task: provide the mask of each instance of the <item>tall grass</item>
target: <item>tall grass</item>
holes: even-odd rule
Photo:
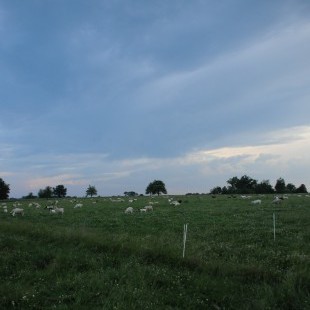
[[[8,213],[0,214],[0,309],[203,309],[310,309],[310,266],[309,262],[310,218],[310,198],[291,196],[278,207],[271,206],[272,197],[265,196],[261,206],[252,206],[249,201],[221,196],[213,199],[209,196],[183,196],[181,205],[177,207],[170,206],[167,199],[162,197],[154,198],[154,212],[140,213],[138,209],[150,202],[149,197],[141,197],[131,205],[137,211],[130,215],[124,214],[124,209],[129,206],[129,202],[112,202],[106,198],[98,198],[95,205],[91,199],[84,199],[82,209],[74,209],[69,200],[65,199],[58,203],[65,208],[65,214],[50,214],[43,207],[49,201],[39,201],[43,205],[39,210],[29,206],[27,201],[22,202],[25,212],[24,217],[13,217]],[[188,229],[185,258],[182,258],[183,226],[187,222]],[[274,212],[276,216],[276,240],[273,239],[273,216]]]

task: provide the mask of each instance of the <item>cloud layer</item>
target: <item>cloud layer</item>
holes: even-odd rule
[[[271,183],[281,176],[293,183],[310,185],[307,152],[309,147],[310,51],[310,4],[306,1],[261,1],[255,4],[240,0],[217,3],[210,1],[159,1],[148,3],[141,1],[70,1],[39,2],[30,0],[25,4],[15,1],[3,1],[0,5],[0,84],[1,115],[0,124],[0,176],[11,185],[11,196],[21,196],[47,186],[66,185],[69,195],[84,195],[88,184],[96,185],[100,195],[121,194],[132,189],[142,194],[148,183],[154,179],[164,180],[170,193],[205,192],[217,185],[223,185],[230,176],[247,174],[258,179],[270,179]]]

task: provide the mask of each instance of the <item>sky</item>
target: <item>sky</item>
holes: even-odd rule
[[[121,195],[126,191],[134,191],[143,195],[148,184],[154,180],[163,180],[169,194],[207,193],[215,186],[225,186],[231,177],[247,175],[259,181],[268,180],[273,187],[279,177],[298,187],[303,184],[310,189],[310,0],[262,0],[258,1],[238,0],[155,0],[0,0],[0,176],[10,187],[10,197],[18,198],[50,186],[65,185],[68,196],[84,196],[88,185],[95,186],[100,196]]]

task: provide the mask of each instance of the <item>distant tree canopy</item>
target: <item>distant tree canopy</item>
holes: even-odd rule
[[[137,193],[133,191],[127,191],[129,192],[125,191],[124,194],[125,196],[132,197],[138,196],[138,193]]]
[[[48,186],[47,185],[44,189],[40,189],[38,193],[38,197],[41,198],[51,198],[53,194],[53,190],[52,187]]]
[[[5,182],[1,177],[0,179],[0,198],[1,200],[8,199],[9,197],[10,189],[10,185],[5,183]]]
[[[275,187],[276,193],[281,194],[285,193],[286,191],[286,187],[285,180],[282,178],[278,178],[280,179],[277,179]]]
[[[274,193],[274,190],[272,186],[269,181],[270,180],[264,180],[262,181],[256,185],[255,189],[255,193],[260,194],[269,194]]]
[[[264,180],[258,183],[258,181],[246,175],[239,178],[235,176],[227,180],[228,186],[221,187],[217,186],[210,190],[210,194],[256,194],[268,194],[275,193],[279,194],[290,193],[307,193],[306,186],[303,184],[296,188],[295,184],[289,183],[286,185],[284,178],[277,179],[274,189],[268,180]]]
[[[86,197],[90,196],[92,197],[97,195],[97,188],[96,190],[95,186],[93,186],[89,185],[86,191]]]
[[[306,186],[303,184],[302,184],[297,188],[296,188],[295,192],[298,193],[308,193]]]
[[[38,197],[36,196],[35,196],[31,191],[28,195],[21,197],[24,199],[34,199]]]
[[[289,182],[286,186],[286,192],[293,193],[297,192],[296,191],[296,186],[294,184],[290,183]]]
[[[149,183],[149,184],[146,189],[145,193],[148,194],[153,194],[151,195],[157,194],[159,197],[160,193],[167,194],[167,191],[164,182],[160,180],[154,180],[153,182]]]
[[[65,185],[58,185],[54,188],[53,189],[53,193],[56,197],[61,198],[62,198],[66,197],[67,193],[67,189],[63,186]]]
[[[255,192],[255,188],[257,184],[257,181],[253,179],[246,175],[244,175],[239,179],[238,177],[234,177],[228,180],[227,183],[230,184],[230,188],[233,193],[242,193],[247,194]]]

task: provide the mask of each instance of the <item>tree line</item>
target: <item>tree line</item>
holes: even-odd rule
[[[38,193],[38,198],[52,198],[56,197],[59,198],[63,198],[67,196],[67,188],[64,187],[64,185],[57,185],[57,186],[53,188],[47,185],[44,189],[40,189]],[[88,196],[92,197],[97,195],[97,190],[95,186],[89,185],[87,189],[86,188],[86,192],[85,196],[88,197]],[[23,197],[23,198],[27,199],[31,198],[35,198],[37,197],[32,194],[34,193],[29,193],[28,195]]]
[[[210,190],[210,194],[216,195],[217,194],[271,194],[275,193],[279,194],[294,193],[307,193],[307,188],[303,183],[298,187],[291,183],[286,183],[283,178],[278,178],[274,187],[270,184],[269,180],[264,180],[260,182],[246,175],[244,175],[239,178],[235,176],[226,181],[228,185],[223,187],[217,186]],[[44,188],[39,190],[37,195],[30,193],[22,198],[26,199],[43,198],[63,198],[67,196],[67,188],[61,184],[55,187],[47,186]],[[150,195],[154,195],[167,194],[166,186],[164,182],[160,180],[154,180],[148,184],[145,190],[145,194]],[[1,200],[9,198],[10,189],[10,185],[6,184],[4,180],[0,177],[0,198]],[[85,197],[92,197],[97,195],[97,190],[95,186],[89,185],[85,193]],[[129,197],[138,196],[138,193],[131,191],[127,191],[123,194]]]
[[[274,187],[270,184],[269,180],[263,180],[260,182],[246,175],[239,178],[235,176],[227,180],[228,185],[223,187],[217,186],[210,190],[210,194],[270,194],[277,193],[277,194],[300,193],[307,193],[307,188],[303,183],[298,187],[291,183],[286,183],[282,177],[278,178]]]
[[[22,197],[23,199],[46,198],[46,199],[53,198],[63,198],[67,196],[67,189],[64,185],[60,184],[55,187],[47,186],[44,188],[39,190],[37,195],[35,195],[31,192],[27,195]],[[166,186],[164,182],[160,180],[155,180],[152,182],[150,182],[145,191],[146,194],[155,195],[155,194],[159,195],[162,193],[167,194]],[[10,191],[10,185],[6,183],[1,177],[0,180],[0,200],[8,199]],[[88,197],[88,196],[92,197],[97,195],[97,190],[95,186],[89,185],[85,192],[85,196]],[[127,191],[123,193],[126,196],[136,196],[139,194],[133,191]]]
[[[28,195],[21,197],[24,199],[45,198],[49,199],[50,198],[63,198],[67,196],[67,189],[64,185],[60,184],[62,185],[58,185],[55,187],[47,186],[44,188],[39,190],[37,195],[34,195],[31,191]],[[5,182],[1,177],[0,179],[0,200],[4,200],[9,198],[10,189],[10,185]],[[95,186],[89,185],[87,189],[86,190],[86,197],[90,196],[91,197],[92,197],[97,195],[97,190]]]

